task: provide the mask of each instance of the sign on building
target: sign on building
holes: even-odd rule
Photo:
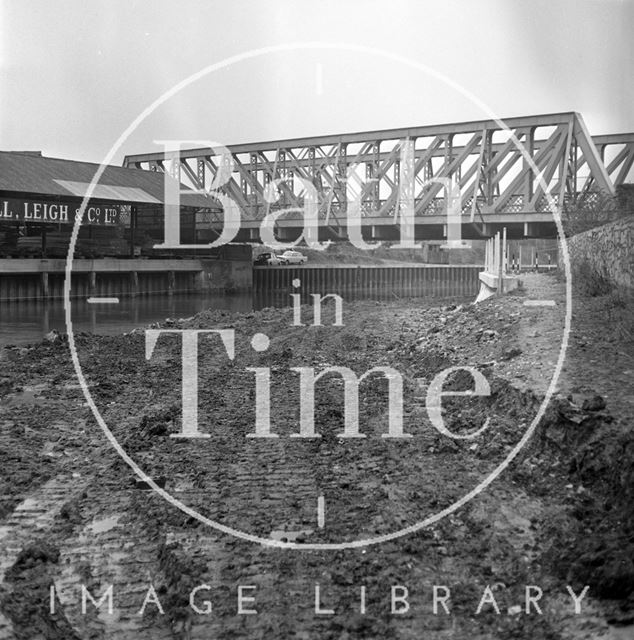
[[[0,222],[14,221],[36,223],[52,223],[73,224],[80,210],[80,204],[67,202],[15,199],[0,199]],[[128,209],[128,205],[116,203],[100,204],[89,204],[84,211],[82,224],[105,226],[113,226],[123,224],[128,216],[122,215],[122,211]]]

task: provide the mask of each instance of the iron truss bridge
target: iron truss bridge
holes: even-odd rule
[[[275,231],[279,240],[293,240],[302,233],[304,208],[308,202],[317,209],[320,239],[345,239],[348,215],[354,209],[359,217],[364,239],[398,240],[403,213],[413,216],[416,239],[446,239],[449,206],[459,213],[463,239],[489,237],[506,226],[510,237],[556,237],[553,209],[565,219],[566,212],[581,207],[599,210],[612,200],[618,186],[631,179],[634,156],[634,133],[591,137],[580,114],[573,112],[506,119],[503,126],[492,120],[242,144],[226,147],[183,149],[125,156],[124,166],[165,172],[189,187],[227,196],[240,208],[241,222],[236,241],[258,241],[262,219],[281,210],[289,210],[276,218]],[[208,230],[208,238],[216,238],[223,226],[223,211],[216,197],[211,207],[197,213],[199,228]]]

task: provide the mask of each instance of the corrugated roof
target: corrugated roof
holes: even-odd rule
[[[135,187],[108,185],[99,183],[94,186],[92,192],[92,197],[96,199],[100,199],[129,202],[137,202],[160,203],[160,201],[152,196],[142,189]],[[89,183],[61,180],[54,180],[59,184],[73,194],[79,197],[85,197],[88,192],[90,185]]]
[[[32,152],[12,152],[0,151],[0,191],[23,192],[33,194],[82,197],[88,184],[92,181],[100,165],[96,163],[92,163],[45,157]],[[93,196],[93,198],[141,203],[162,203],[164,199],[164,173],[114,166],[110,165],[105,168]],[[192,194],[181,194],[181,204],[185,206],[200,207],[218,207],[218,203],[202,195]],[[189,190],[186,186],[182,185],[182,190]]]

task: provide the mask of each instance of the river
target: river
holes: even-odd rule
[[[87,332],[108,335],[120,334],[166,318],[182,318],[191,316],[203,310],[211,308],[226,309],[230,311],[245,312],[253,309],[252,294],[220,295],[174,294],[132,298],[121,298],[119,304],[90,304],[85,300],[73,300],[72,305],[73,332]],[[63,300],[51,300],[47,302],[38,301],[0,302],[0,346],[24,344],[41,340],[48,333],[54,329],[62,333],[67,333]]]
[[[185,318],[211,308],[228,310],[234,312],[247,312],[267,307],[284,307],[292,304],[288,290],[273,291],[238,294],[200,294],[188,293],[130,298],[121,297],[118,304],[90,304],[84,299],[72,300],[72,314],[73,332],[85,332],[106,335],[116,335],[169,318]],[[39,341],[52,330],[67,334],[63,299],[45,301],[30,301],[0,302],[0,348],[9,345],[23,345]],[[350,291],[343,293],[344,300],[371,299],[385,301],[392,301],[410,296],[399,294],[389,286],[379,289]],[[309,291],[304,291],[301,297],[302,304],[312,304]],[[454,298],[462,302],[467,300]]]

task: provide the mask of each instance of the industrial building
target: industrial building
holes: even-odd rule
[[[106,165],[87,203],[74,250],[72,296],[77,297],[104,292],[128,295],[163,292],[199,290],[203,287],[219,289],[250,289],[251,251],[250,245],[227,245],[215,249],[163,250],[155,248],[164,238],[164,205],[165,173]],[[0,301],[57,297],[62,296],[65,263],[76,215],[91,183],[100,168],[99,164],[45,157],[39,152],[0,152]],[[209,228],[210,213],[219,206],[210,198],[181,185],[180,237],[183,244],[205,244],[216,236]]]

